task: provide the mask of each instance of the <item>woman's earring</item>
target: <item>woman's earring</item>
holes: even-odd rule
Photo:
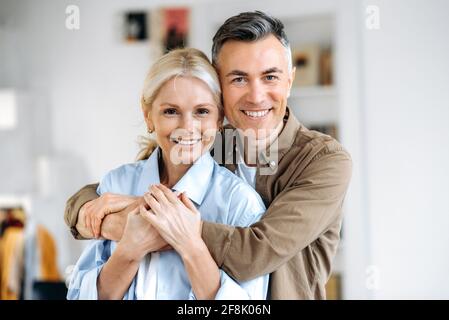
[[[147,130],[149,134],[151,134],[155,131],[149,128]]]

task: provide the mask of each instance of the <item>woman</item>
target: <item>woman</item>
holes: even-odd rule
[[[158,146],[147,159],[122,166],[108,173],[98,187],[98,193],[103,194],[107,192],[144,197],[147,206],[141,206],[129,215],[122,239],[118,242],[103,240],[94,241],[83,253],[76,266],[70,283],[68,299],[234,299],[240,298],[265,299],[268,285],[268,275],[239,284],[217,267],[200,235],[200,219],[239,226],[248,226],[258,220],[266,210],[258,193],[225,168],[218,166],[209,153],[217,130],[221,127],[224,115],[221,104],[221,94],[217,74],[203,53],[195,49],[179,49],[166,54],[153,65],[145,81],[142,98],[142,110],[149,132],[154,132]],[[154,241],[154,232],[155,227],[162,238],[174,249],[156,253],[146,244]]]

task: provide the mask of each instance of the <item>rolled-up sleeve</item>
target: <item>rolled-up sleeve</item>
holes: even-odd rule
[[[216,295],[215,300],[262,300],[266,299],[268,289],[269,275],[262,276],[249,281],[239,283],[234,280],[229,276],[222,270],[220,270],[220,287]],[[196,299],[192,289],[189,296],[190,301]]]
[[[97,278],[110,255],[110,248],[111,242],[108,240],[98,240],[92,242],[83,252],[72,273],[67,295],[67,299],[72,300],[94,300],[98,299]]]

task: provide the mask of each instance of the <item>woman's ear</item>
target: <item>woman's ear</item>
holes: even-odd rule
[[[154,132],[154,124],[151,118],[151,113],[146,106],[142,105],[141,109],[142,109],[143,116],[148,129],[148,131]]]

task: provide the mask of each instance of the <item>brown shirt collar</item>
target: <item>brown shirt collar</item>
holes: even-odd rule
[[[280,160],[287,152],[291,147],[295,140],[299,129],[301,125],[287,106],[285,117],[284,118],[285,125],[278,137],[272,142],[269,148],[264,152],[260,152],[258,159],[258,167],[268,168],[272,171],[275,171]],[[235,128],[230,125],[226,125],[222,139],[216,139],[216,142],[214,146],[214,158],[221,164],[225,164],[228,169],[235,172],[235,166],[238,158],[236,154],[236,149],[237,139],[235,133]],[[221,152],[216,153],[219,148]],[[223,151],[223,146],[225,147]]]

